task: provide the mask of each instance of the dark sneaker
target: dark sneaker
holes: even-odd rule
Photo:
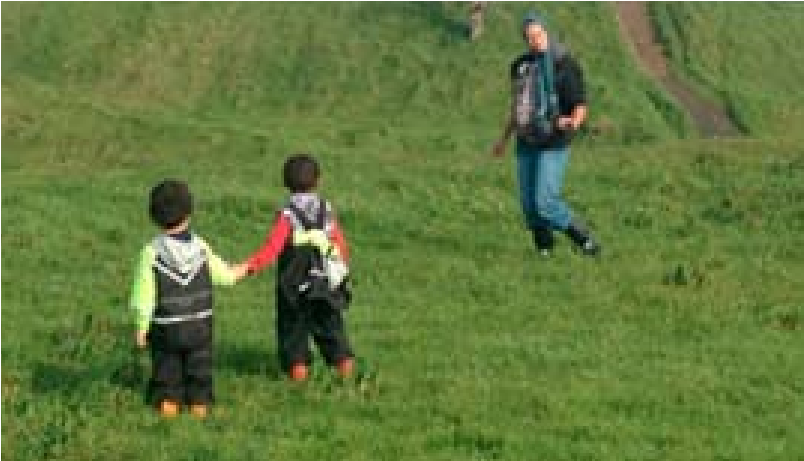
[[[600,253],[601,249],[600,245],[595,241],[586,228],[574,220],[566,230],[568,236],[582,253],[587,256],[596,256]]]
[[[579,248],[582,254],[586,256],[597,256],[600,254],[601,248],[600,244],[595,241],[591,238],[588,238]]]
[[[537,253],[542,257],[548,258],[552,255],[552,251],[555,245],[554,235],[550,229],[532,229],[533,238]]]

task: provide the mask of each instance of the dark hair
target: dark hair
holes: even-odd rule
[[[295,155],[287,159],[284,165],[283,172],[284,186],[294,193],[308,192],[314,189],[317,185],[320,173],[319,166],[315,159],[311,155],[302,154],[300,155]]]
[[[163,229],[169,229],[178,225],[192,213],[192,197],[188,186],[185,182],[169,179],[161,182],[151,190],[149,207],[150,217],[156,225]]]

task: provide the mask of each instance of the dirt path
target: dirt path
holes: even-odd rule
[[[700,97],[687,85],[672,75],[668,70],[668,64],[663,52],[662,46],[657,42],[651,20],[649,16],[645,2],[616,2],[616,9],[621,31],[626,40],[632,43],[636,57],[648,74],[659,82],[687,111],[703,136],[710,137],[719,137],[738,136],[740,132],[722,107],[710,101],[704,100]]]

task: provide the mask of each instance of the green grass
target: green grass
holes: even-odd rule
[[[508,65],[524,46],[516,31],[527,5],[493,5],[489,12],[487,34],[478,44],[465,40],[458,23],[466,17],[465,7],[458,4],[410,3],[391,5],[372,3],[277,3],[256,4],[232,3],[136,3],[63,6],[45,3],[33,7],[12,3],[4,6],[4,87],[27,89],[31,84],[55,92],[58,96],[147,119],[170,119],[256,127],[271,132],[293,128],[317,136],[332,130],[344,132],[347,138],[361,137],[364,131],[383,126],[415,133],[450,133],[455,125],[486,127],[480,135],[490,143],[502,121],[508,95]],[[677,112],[650,81],[639,74],[626,49],[621,46],[612,8],[604,4],[547,5],[543,7],[560,29],[560,35],[582,61],[587,71],[590,97],[597,102],[591,120],[608,128],[598,141],[617,144],[667,138],[690,132]]]
[[[573,253],[564,239],[553,261],[537,260],[521,225],[511,158],[499,163],[488,158],[488,144],[496,135],[504,103],[505,77],[488,69],[503,69],[521,45],[510,33],[524,5],[494,5],[489,33],[474,49],[446,30],[459,8],[412,4],[280,4],[3,5],[3,73],[2,436],[4,460],[164,459],[168,460],[323,459],[786,460],[804,458],[801,330],[804,319],[800,283],[804,270],[804,153],[796,136],[729,140],[684,140],[685,132],[649,102],[653,87],[640,76],[619,43],[608,5],[546,5],[590,67],[597,114],[639,130],[585,138],[573,152],[566,196],[605,242],[605,257],[593,262]],[[141,400],[148,360],[133,350],[133,328],[125,306],[133,259],[154,232],[144,211],[148,189],[161,178],[172,175],[188,180],[198,200],[193,225],[224,258],[239,260],[258,247],[283,196],[279,179],[283,158],[296,149],[311,149],[324,165],[324,194],[335,202],[354,251],[356,298],[347,322],[364,370],[372,377],[363,383],[339,383],[318,363],[313,381],[297,387],[279,377],[275,357],[272,270],[217,295],[217,407],[209,420],[160,421]],[[319,38],[307,45],[349,58],[319,64],[342,80],[290,78],[309,25]],[[451,72],[479,84],[476,93],[460,91],[457,109],[446,107]],[[393,70],[376,62],[395,56],[410,75],[393,81]],[[313,108],[305,79],[326,97],[327,105]],[[214,43],[209,71],[199,69],[206,39]],[[608,86],[632,91],[623,101],[602,90]],[[416,99],[403,90],[418,80],[423,93]],[[434,64],[406,61],[416,51]],[[133,55],[148,65],[124,68]],[[240,86],[227,91],[228,71]],[[287,34],[262,39],[265,29]],[[372,77],[384,85],[371,94]]]
[[[801,77],[804,73],[804,61],[801,50],[804,40],[804,29],[800,26],[804,20],[804,5],[798,2],[782,3],[756,3],[744,2],[733,4],[713,2],[652,2],[650,7],[659,28],[659,37],[667,46],[668,55],[680,75],[688,79],[706,93],[725,102],[733,118],[744,130],[756,135],[785,135],[804,120],[804,94],[801,90]]]

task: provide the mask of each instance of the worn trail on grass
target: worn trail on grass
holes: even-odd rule
[[[682,81],[674,76],[668,70],[668,63],[663,53],[662,46],[656,39],[654,31],[645,2],[616,2],[616,11],[621,31],[626,40],[632,44],[637,59],[651,77],[657,80],[677,101],[690,115],[701,134],[706,137],[726,137],[739,135],[740,131],[730,118],[724,108],[713,102],[703,99]]]

